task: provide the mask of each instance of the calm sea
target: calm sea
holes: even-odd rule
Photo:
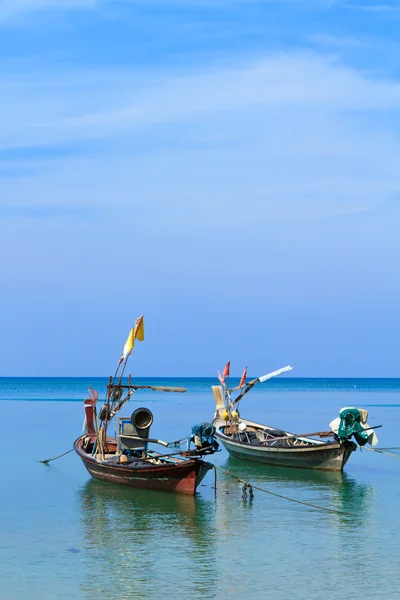
[[[59,600],[108,598],[157,600],[161,598],[242,600],[246,597],[286,599],[320,599],[323,595],[358,598],[400,598],[400,460],[368,451],[354,452],[342,475],[264,467],[231,459],[224,450],[210,459],[242,478],[274,492],[341,511],[354,513],[352,517],[319,511],[256,491],[253,501],[242,499],[242,489],[235,481],[219,474],[215,499],[213,473],[207,475],[195,499],[161,492],[135,491],[93,481],[73,452],[47,466],[36,461],[66,452],[81,432],[83,417],[82,401],[90,384],[104,396],[106,378],[0,378],[0,406],[2,413],[3,457],[0,502],[0,556],[1,574],[0,599],[5,600]],[[384,425],[378,432],[381,447],[400,446],[400,379],[305,379],[283,378],[260,385],[242,401],[241,415],[299,433],[324,429],[344,405],[368,408],[370,425]],[[138,392],[125,411],[128,416],[139,405],[146,405],[154,412],[153,436],[172,441],[189,433],[193,424],[213,418],[214,405],[210,387],[216,380],[178,378],[150,380],[161,385],[186,386],[187,394]]]

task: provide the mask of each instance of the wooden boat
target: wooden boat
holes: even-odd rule
[[[74,449],[93,478],[107,482],[137,488],[169,491],[186,494],[194,495],[198,486],[212,465],[196,456],[181,457],[175,456],[167,458],[156,452],[147,452],[144,457],[130,457],[126,463],[121,463],[117,450],[117,440],[113,438],[107,438],[107,450],[103,460],[92,456],[92,450],[97,437],[82,436],[74,442]]]
[[[290,366],[245,383],[245,371],[238,387],[231,390],[225,385],[225,380],[229,373],[229,362],[222,377],[219,373],[221,385],[212,387],[216,405],[216,411],[213,423],[216,429],[215,436],[233,457],[283,467],[315,469],[326,471],[342,471],[351,454],[358,446],[350,439],[354,435],[360,445],[372,441],[373,434],[370,427],[366,424],[367,412],[356,408],[342,409],[341,419],[347,418],[352,425],[348,427],[343,435],[339,435],[339,428],[331,423],[331,431],[295,434],[242,418],[238,410],[239,403],[243,398],[257,383],[265,381],[292,369]],[[233,390],[240,390],[236,399],[231,399]],[[360,419],[364,414],[364,422]]]
[[[203,424],[193,429],[191,435],[184,439],[187,443],[186,450],[177,450],[163,453],[148,449],[150,444],[157,444],[167,448],[176,447],[177,442],[169,443],[149,437],[153,418],[151,411],[144,407],[136,409],[129,418],[118,417],[118,437],[108,437],[107,432],[109,424],[136,391],[142,389],[167,392],[185,392],[186,388],[179,388],[144,385],[132,385],[130,375],[127,384],[123,384],[123,373],[136,339],[140,341],[144,338],[143,316],[135,324],[129,335],[114,378],[110,377],[107,389],[106,401],[97,414],[98,392],[89,387],[90,398],[84,400],[85,418],[85,433],[74,442],[75,451],[92,477],[106,482],[138,488],[161,490],[193,495],[207,472],[213,465],[202,460],[203,456],[214,452],[218,445],[210,434],[214,431],[210,424]],[[122,372],[117,382],[117,375],[121,364],[123,365]],[[189,445],[193,440],[195,446],[192,450]]]
[[[247,426],[240,431],[228,424],[221,417],[214,420],[216,431],[215,436],[233,457],[260,462],[270,465],[324,470],[329,471],[341,471],[352,453],[357,447],[355,443],[347,440],[343,442],[337,440],[323,441],[304,436],[297,436],[281,430],[241,418],[239,423]]]

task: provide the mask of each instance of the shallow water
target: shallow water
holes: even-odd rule
[[[254,500],[242,499],[242,489],[234,480],[219,474],[215,499],[213,473],[207,475],[195,498],[157,492],[126,489],[91,480],[77,457],[72,453],[46,466],[35,461],[57,455],[71,447],[71,442],[80,435],[83,418],[82,400],[89,384],[104,390],[106,379],[0,379],[0,393],[5,461],[2,468],[2,492],[0,496],[0,560],[2,576],[1,596],[2,600],[94,598],[193,598],[242,600],[245,595],[261,598],[319,598],[324,594],[364,598],[400,598],[399,537],[400,460],[367,451],[353,453],[343,475],[264,467],[231,459],[224,450],[210,459],[240,477],[279,494],[353,514],[349,516],[322,512],[256,491]],[[258,386],[242,403],[242,415],[285,429],[301,432],[325,429],[342,406],[368,407],[370,425],[384,424],[378,432],[381,446],[400,446],[400,380],[297,380],[288,378]],[[209,386],[213,380],[163,379],[159,384],[186,385],[190,392],[182,395],[144,392],[136,396],[126,415],[140,404],[149,405],[155,416],[152,434],[170,440],[184,436],[199,421],[211,419],[214,408]]]

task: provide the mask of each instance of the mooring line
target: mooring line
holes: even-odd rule
[[[44,464],[48,464],[48,463],[64,456],[68,454],[74,450],[74,448],[71,448],[71,449],[64,453],[53,458],[46,459],[38,461],[39,462]]]
[[[326,511],[332,513],[349,516],[355,516],[354,513],[347,512],[334,509],[331,509],[317,505],[291,498],[266,489],[249,483],[234,475],[231,472],[224,469],[217,465],[214,465],[214,468],[220,470],[225,474],[230,476],[243,485],[243,491],[242,496],[245,497],[248,489],[249,491],[250,498],[254,497],[253,496],[252,490],[255,489],[273,496],[316,509]]]
[[[398,454],[391,453],[383,450],[384,449],[370,448],[362,447],[361,449],[362,451],[365,450],[371,451],[382,454],[397,458],[400,458],[400,455]]]

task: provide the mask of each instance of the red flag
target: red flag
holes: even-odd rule
[[[230,360],[225,367],[222,376],[218,370],[218,377],[222,385],[224,385],[225,379],[225,378],[229,376],[230,372]]]
[[[223,372],[223,377],[224,379],[228,376],[230,375],[230,360],[225,367],[225,368]]]
[[[247,375],[247,366],[246,366],[243,372],[239,385],[239,389],[241,389],[243,386],[245,382]]]

